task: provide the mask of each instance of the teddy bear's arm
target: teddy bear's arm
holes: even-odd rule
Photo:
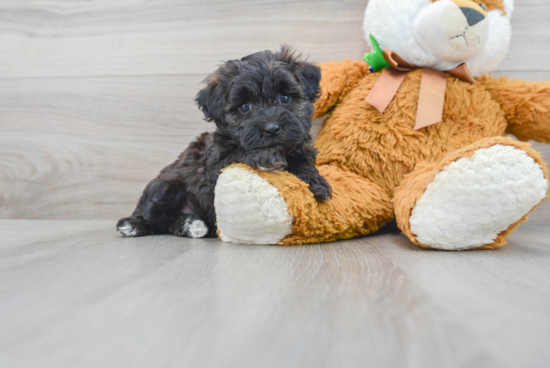
[[[320,65],[322,72],[322,76],[320,84],[321,88],[321,95],[315,103],[315,107],[314,118],[318,118],[323,116],[333,107],[352,89],[353,89],[359,80],[369,73],[369,65],[363,61],[354,61],[347,59],[340,62],[329,62]]]
[[[522,141],[534,140],[539,142],[550,143],[550,82],[530,82],[519,80],[510,80],[506,77],[496,78],[485,77],[478,79],[500,104],[504,110],[508,124],[507,133],[512,134]]]

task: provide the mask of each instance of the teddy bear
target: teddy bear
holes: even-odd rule
[[[506,239],[549,194],[548,173],[543,157],[524,141],[550,142],[550,82],[530,82],[491,77],[489,73],[503,60],[510,44],[513,0],[486,0],[482,3],[465,0],[392,0],[390,7],[386,0],[370,0],[365,12],[364,32],[372,52],[366,55],[366,61],[347,60],[322,64],[321,94],[315,105],[314,118],[327,116],[314,145],[319,151],[315,165],[332,186],[332,198],[324,202],[316,202],[306,184],[287,172],[270,172],[254,170],[242,164],[233,165],[223,170],[216,185],[215,204],[219,234],[221,241],[239,243],[294,245],[327,242],[374,233],[393,219],[405,236],[420,247],[445,250],[489,249],[506,244]],[[519,141],[505,136],[514,135]]]

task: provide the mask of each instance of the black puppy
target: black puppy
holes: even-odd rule
[[[170,234],[189,237],[215,236],[214,188],[221,169],[233,163],[244,163],[256,169],[266,171],[277,171],[286,170],[306,182],[317,200],[322,201],[331,197],[331,187],[314,166],[316,153],[309,131],[312,123],[313,105],[319,94],[320,68],[312,64],[302,61],[287,46],[276,52],[266,51],[253,54],[238,60],[228,61],[205,79],[206,87],[197,94],[196,102],[205,115],[205,120],[215,122],[217,128],[214,133],[204,133],[185,150],[174,163],[163,169],[157,178],[150,182],[145,189],[132,216],[118,220],[117,229],[126,236],[141,236],[153,234]]]

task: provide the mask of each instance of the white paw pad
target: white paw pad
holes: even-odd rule
[[[208,232],[208,228],[205,223],[201,220],[195,219],[189,224],[187,229],[187,233],[190,238],[200,238],[204,237],[207,233]]]
[[[547,196],[548,183],[540,166],[525,152],[513,147],[499,144],[488,148],[478,150],[471,158],[463,158],[448,165],[436,175],[433,181],[413,208],[410,220],[411,231],[416,235],[418,241],[433,248],[448,250],[459,250],[473,248],[493,243],[498,235],[529,212]]]
[[[215,190],[215,205],[217,220],[217,225],[220,232],[221,239],[226,242],[254,244],[276,244],[291,232],[293,218],[289,213],[285,199],[280,195],[278,189],[252,171],[241,168],[235,167],[223,171],[219,177]]]
[[[137,229],[129,222],[127,221],[125,222],[119,226],[117,228],[118,231],[125,236],[130,237],[132,237],[136,235],[137,233]]]

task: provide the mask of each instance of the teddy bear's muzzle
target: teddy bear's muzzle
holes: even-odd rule
[[[415,21],[414,35],[421,46],[430,54],[443,61],[462,63],[469,61],[478,55],[484,47],[488,39],[489,23],[485,10],[475,3],[469,0],[452,0],[450,1],[436,1],[421,12]]]

